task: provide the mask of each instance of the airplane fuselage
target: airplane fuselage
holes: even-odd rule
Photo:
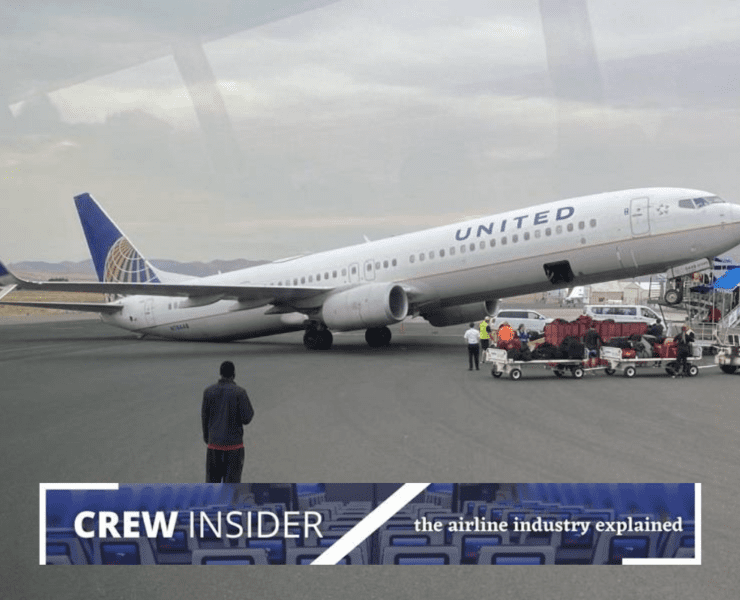
[[[493,310],[499,298],[656,273],[699,258],[712,257],[740,244],[740,208],[701,191],[672,188],[649,188],[594,195],[550,203],[316,254],[194,280],[199,284],[266,286],[285,288],[307,286],[326,287],[325,293],[279,305],[249,306],[234,300],[204,299],[199,306],[180,297],[130,296],[116,300],[124,306],[120,313],[101,316],[105,322],[144,334],[187,340],[241,339],[304,329],[306,319],[339,330],[361,329],[365,325],[332,317],[330,297],[356,288],[380,295],[387,286],[400,286],[409,301],[388,322],[397,322],[408,314],[422,314],[435,326],[465,321],[479,309],[464,309],[481,304],[480,317]],[[702,205],[687,205],[695,198],[717,199]],[[364,310],[352,296],[347,301],[358,314]],[[367,318],[368,326],[380,317]]]

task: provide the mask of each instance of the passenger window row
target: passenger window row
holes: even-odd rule
[[[477,249],[485,250],[487,245],[485,241],[481,241],[477,243],[473,242],[459,245],[459,254],[463,254],[468,251],[473,252]],[[435,250],[409,255],[409,263],[414,264],[418,258],[419,262],[435,259]],[[439,258],[443,258],[447,255],[454,256],[458,250],[457,246],[450,246],[448,250],[442,249],[438,250],[436,254]],[[553,235],[553,229],[547,226],[544,230],[540,229],[535,229],[533,235],[535,239],[541,239],[543,230],[545,237],[549,237]],[[511,243],[518,243],[520,239],[518,232],[511,235]],[[556,235],[563,234],[563,225],[557,225],[554,230]],[[522,235],[523,241],[529,241],[531,237],[530,231],[525,231]],[[579,221],[577,225],[579,231],[586,229],[586,221]],[[492,237],[489,239],[488,246],[492,248],[496,247],[496,238]],[[500,245],[508,245],[508,236],[505,235],[500,238]],[[591,229],[597,226],[597,219],[590,219],[588,225]],[[573,223],[569,223],[566,228],[568,232],[574,232],[576,225]]]
[[[331,279],[337,279],[341,272],[341,277],[347,277],[348,269],[344,267],[340,270],[325,271],[323,274],[319,272],[315,275],[303,276],[279,281],[276,283],[271,281],[270,286],[295,286],[309,284],[315,282],[328,281]],[[375,261],[374,266],[375,270],[394,268],[398,263],[396,258],[389,260]],[[366,271],[370,272],[373,268],[373,262],[366,262]],[[357,266],[352,266],[350,270],[352,275],[357,275]]]

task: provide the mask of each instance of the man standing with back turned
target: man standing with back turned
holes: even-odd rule
[[[207,445],[206,476],[206,483],[240,483],[245,454],[243,442],[243,425],[251,423],[254,413],[253,408],[245,390],[234,383],[235,369],[233,362],[225,361],[220,366],[221,377],[217,383],[205,389],[203,396],[202,413],[202,424],[204,441]]]

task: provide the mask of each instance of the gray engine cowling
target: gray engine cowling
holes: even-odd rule
[[[323,304],[322,311],[322,321],[331,329],[342,331],[384,326],[399,322],[408,315],[408,298],[405,291],[400,285],[388,283],[372,283],[330,295]]]
[[[485,317],[494,315],[498,306],[498,300],[487,301],[442,308],[427,312],[422,312],[422,316],[432,325],[436,327],[442,327],[481,320]]]

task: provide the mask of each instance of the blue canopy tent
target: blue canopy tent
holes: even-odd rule
[[[735,268],[730,270],[729,270],[720,278],[715,281],[714,286],[716,289],[732,290],[740,284],[740,268]]]

